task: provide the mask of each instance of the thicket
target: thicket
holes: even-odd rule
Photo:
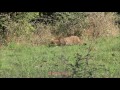
[[[6,45],[11,42],[15,42],[19,44],[22,43],[32,44],[35,45],[48,44],[52,37],[63,37],[72,35],[76,35],[82,38],[95,37],[95,38],[103,36],[115,36],[120,32],[118,27],[119,21],[119,17],[118,13],[114,12],[72,12],[0,12],[0,44],[2,45]]]

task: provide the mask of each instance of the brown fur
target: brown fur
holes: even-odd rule
[[[59,38],[53,39],[51,40],[51,44],[58,45],[71,45],[82,44],[82,40],[79,40],[81,39],[77,36],[69,36],[71,37]]]
[[[51,42],[51,44],[58,45],[60,45],[60,43],[59,39],[55,38],[57,39],[52,39]]]

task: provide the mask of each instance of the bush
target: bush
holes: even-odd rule
[[[117,36],[120,31],[117,24],[115,23],[118,18],[117,14],[113,12],[72,12],[43,12],[45,13],[39,12],[6,12],[4,13],[0,13],[0,44],[3,43],[7,43],[13,40],[17,41],[19,39],[23,40],[30,43],[36,42],[38,44],[44,44],[49,42],[50,38],[55,37],[64,37],[74,35],[78,36],[82,38],[88,38],[93,37],[95,38],[105,36]],[[36,40],[30,39],[34,37],[34,38]],[[25,38],[22,38],[23,37]]]
[[[56,13],[55,12],[53,16],[54,18],[54,22],[53,26],[57,29],[53,29],[56,30],[51,32],[55,35],[65,36],[76,35],[82,36],[81,35],[81,33],[84,27],[85,28],[87,24],[85,21],[84,22],[86,16],[88,15],[82,12],[76,12],[78,13],[74,12],[60,12],[62,13],[56,12]]]
[[[31,13],[25,12],[10,12],[6,13],[1,13],[0,26],[0,30],[1,34],[0,35],[1,43],[7,43],[12,41],[16,39],[16,42],[18,38],[22,36],[22,37],[24,36],[27,40],[29,36],[30,38],[31,33],[36,29],[29,23],[30,20],[36,18],[38,15],[38,13],[29,12]]]
[[[89,36],[93,37],[97,37],[96,38],[98,37],[107,36],[116,36],[119,32],[118,24],[117,26],[115,23],[115,22],[117,18],[117,17],[116,13],[112,12],[111,14],[111,12],[107,13],[103,12],[91,12],[87,13],[89,14],[87,18],[86,17],[86,22],[88,22],[88,26],[90,27],[87,27],[87,28],[83,34],[83,36],[86,36],[91,37]]]
[[[33,33],[32,32],[31,39],[30,40],[33,45],[40,45],[45,44],[49,44],[49,43],[51,39],[52,37],[53,39],[53,35],[51,34],[52,28],[53,30],[52,26],[48,25],[45,25],[41,23],[42,24],[36,24],[36,28]]]
[[[95,37],[95,38],[103,36],[116,36],[119,32],[118,24],[117,26],[115,23],[118,18],[117,14],[113,12],[106,12],[108,13],[104,12],[56,12],[51,15],[47,17],[49,17],[49,19],[48,20],[50,25],[51,25],[56,29],[52,30],[52,34],[56,35],[57,36],[66,36],[75,35],[85,37]]]

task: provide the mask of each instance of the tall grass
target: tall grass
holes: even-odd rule
[[[64,20],[59,20],[54,23],[55,24],[50,24],[38,23],[34,25],[31,24],[25,20],[11,21],[5,23],[7,27],[8,33],[7,42],[7,46],[4,46],[4,45],[0,47],[0,77],[18,77],[22,78],[25,77],[29,78],[34,77],[32,78],[39,77],[53,77],[51,78],[60,77],[92,77],[90,78],[97,77],[119,77],[120,75],[119,66],[120,68],[119,62],[120,64],[120,38],[119,33],[120,31],[118,27],[115,23],[116,17],[117,19],[116,13],[112,12],[113,13],[97,12],[93,12],[77,13],[73,12],[72,14],[68,13],[56,13],[62,15],[62,18],[64,15]],[[82,38],[83,40],[86,44],[81,45],[65,46],[54,46],[49,47],[49,45],[51,38],[61,36],[69,36],[72,35],[76,35]],[[69,16],[67,19],[65,15]]]
[[[37,17],[38,19],[38,13],[30,13],[26,14],[24,18],[20,18],[16,19],[18,16],[14,17],[15,19],[9,18],[7,15],[3,25],[4,26],[6,27],[6,34],[3,38],[3,34],[0,35],[0,44],[4,42],[3,41],[7,43],[11,42],[31,44],[34,45],[39,45],[48,44],[53,37],[57,37],[62,36],[62,37],[74,35],[78,36],[81,38],[85,39],[89,39],[90,37],[95,38],[105,36],[117,36],[120,31],[117,24],[115,23],[118,19],[118,15],[114,12],[107,12],[109,13],[101,12],[62,12],[57,12],[48,17],[44,18],[43,22],[33,23],[35,22],[31,23],[30,20],[34,19]],[[39,17],[40,20],[43,17]],[[33,15],[34,17],[31,16]],[[48,22],[45,21],[47,20]],[[26,18],[27,17],[29,18]]]
[[[87,45],[83,45],[79,46],[80,45],[66,46],[58,46],[54,47],[42,46],[20,45],[18,45],[15,43],[11,43],[6,47],[2,47],[0,50],[0,77],[11,78],[11,77],[16,78],[25,78],[23,77],[30,78],[34,78],[38,77],[45,78],[43,77],[50,78],[48,77],[54,78],[58,77],[59,78],[69,77],[73,77],[73,68],[76,62],[76,61],[80,59],[79,54],[83,59],[88,53],[88,49],[91,43],[88,42]],[[116,37],[112,38],[103,38],[97,39],[97,43],[91,46],[92,48],[90,53],[89,53],[91,57],[88,61],[88,63],[87,65],[85,60],[81,60],[79,63],[79,68],[77,69],[77,73],[74,73],[74,78],[78,77],[83,78],[89,77],[94,78],[99,77],[97,78],[102,78],[102,77],[106,78],[113,77],[113,78],[118,77],[120,76],[120,70],[119,72],[120,63],[119,65],[120,61],[120,37]],[[70,66],[71,63],[73,67]]]

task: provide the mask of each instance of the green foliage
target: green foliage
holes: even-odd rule
[[[112,12],[114,13],[107,12],[109,13],[99,12],[0,12],[0,44],[5,42],[8,43],[8,38],[12,40],[13,38],[11,37],[17,37],[15,38],[21,37],[28,38],[29,36],[29,41],[31,37],[34,33],[34,37],[38,31],[41,32],[47,33],[52,36],[60,36],[64,37],[65,36],[76,35],[80,37],[87,36],[87,35],[83,33],[88,30],[89,31],[94,31],[89,35],[93,35],[94,32],[98,37],[98,33],[101,36],[105,34],[107,36],[112,35],[110,34],[114,35],[118,34],[118,28],[116,24],[115,26],[115,20],[119,18],[116,18],[116,13]],[[44,28],[42,27],[43,30],[38,30],[42,24],[44,27]],[[43,34],[43,38],[44,36],[46,34]],[[47,30],[45,30],[46,28],[47,26]],[[87,32],[88,34],[90,33],[88,32]],[[42,37],[41,34],[40,37]],[[49,41],[44,41],[47,42]],[[97,35],[96,33],[97,31]]]
[[[8,23],[10,24],[7,26],[8,31],[9,29],[10,34],[14,34],[14,35],[19,37],[21,35],[30,35],[31,32],[35,30],[33,26],[25,20],[20,20],[17,22],[13,22],[13,21]]]
[[[21,20],[25,20],[29,22],[31,19],[35,19],[35,18],[39,17],[39,13],[37,12],[14,12],[10,15],[12,20],[16,21]]]
[[[6,12],[4,13],[0,13],[0,37],[1,41],[0,43],[6,43],[4,42],[8,43],[8,37],[10,42],[14,37],[25,36],[26,38],[30,37],[31,33],[36,29],[30,24],[32,23],[29,23],[29,21],[38,17],[39,17],[39,13],[37,12]]]
[[[85,20],[85,18],[86,18],[88,14],[83,12],[52,12],[48,13],[46,12],[42,14],[41,14],[38,20],[36,20],[36,22],[38,21],[38,23],[43,23],[48,25],[49,23],[54,28],[56,28],[51,31],[52,33],[52,34],[56,35],[60,35],[65,36],[72,34],[79,35],[81,34],[81,30],[87,26],[87,24]]]
[[[4,23],[8,23],[9,21],[9,15],[5,13],[0,13],[0,45],[3,44],[4,44],[5,46],[6,42],[8,31],[6,28],[8,26]]]
[[[119,54],[120,46],[116,43],[119,42],[120,42],[120,37],[115,37],[113,38],[103,38],[97,39],[97,43],[92,47],[96,47],[98,49],[96,50],[91,50],[91,51],[87,57],[88,58],[87,60],[89,61],[86,61],[86,56],[88,53],[90,44],[88,41],[87,45],[83,45],[79,46],[77,45],[73,46],[55,47],[40,46],[22,45],[18,45],[15,43],[9,43],[7,47],[4,47],[0,49],[0,77],[9,78],[13,77],[13,78],[17,77],[18,78],[45,78],[43,77],[50,78],[48,77],[55,78],[61,78],[68,77],[79,78],[77,77],[84,78],[113,78],[120,77],[120,73],[119,69],[120,65],[120,52]],[[72,66],[69,66],[69,64],[72,64]],[[75,73],[73,72],[78,71]],[[92,59],[91,57],[92,55]]]
[[[52,22],[54,22],[53,25],[53,26],[58,29],[53,30],[53,32],[51,32],[57,35],[65,36],[72,35],[77,35],[81,36],[81,31],[82,33],[83,28],[85,28],[87,24],[85,21],[85,19],[87,15],[86,13],[80,12],[57,12],[55,13],[51,16],[54,21]]]

